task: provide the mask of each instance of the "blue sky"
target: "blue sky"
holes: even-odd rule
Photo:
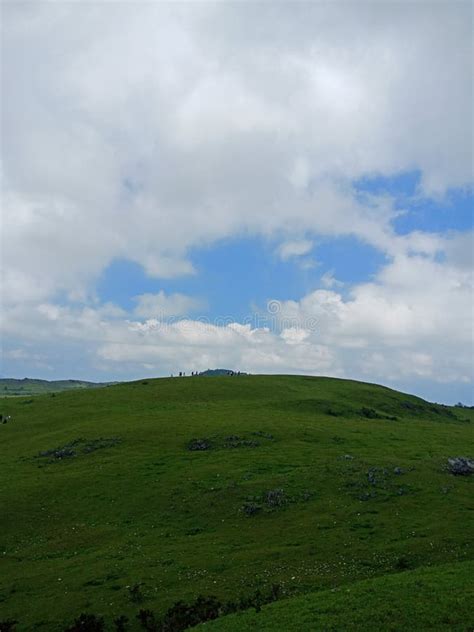
[[[473,220],[474,197],[471,186],[448,189],[441,198],[426,197],[420,189],[421,173],[417,171],[409,171],[389,177],[365,177],[356,182],[354,186],[358,190],[391,195],[396,199],[395,207],[403,213],[393,220],[394,229],[399,234],[406,234],[415,230],[431,232],[463,231],[472,230]]]
[[[303,4],[297,13],[288,5],[203,3],[180,5],[144,3],[136,13],[127,3],[116,5],[38,2],[7,5],[2,26],[5,60],[1,91],[8,95],[3,120],[2,374],[15,377],[125,379],[225,366],[251,372],[331,375],[381,383],[439,401],[472,401],[473,241],[472,102],[472,7],[466,3]]]
[[[342,283],[349,285],[371,278],[385,261],[384,255],[353,237],[325,238],[316,239],[314,245],[302,262],[295,258],[282,262],[276,253],[277,243],[259,238],[237,238],[225,240],[211,247],[193,251],[189,256],[197,273],[174,280],[161,280],[150,278],[139,264],[124,260],[113,261],[104,271],[96,286],[100,302],[112,302],[127,310],[133,310],[136,295],[163,291],[167,293],[178,292],[205,298],[207,305],[199,311],[211,317],[230,316],[241,322],[255,311],[256,307],[264,308],[268,301],[275,298],[282,300],[297,300],[301,296],[319,288],[324,274],[330,271]]]

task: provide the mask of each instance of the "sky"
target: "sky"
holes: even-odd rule
[[[249,372],[325,375],[379,383],[443,403],[473,403],[473,199],[472,4],[468,2],[171,2],[39,2],[2,2],[1,121],[1,240],[2,376],[53,379],[127,380],[223,367]]]

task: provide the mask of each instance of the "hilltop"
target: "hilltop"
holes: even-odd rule
[[[138,630],[137,611],[151,610],[159,620],[177,601],[194,602],[199,595],[213,596],[230,611],[229,602],[245,610],[205,625],[211,630],[447,630],[468,630],[474,619],[469,583],[473,557],[472,498],[474,476],[454,476],[449,469],[448,458],[473,455],[473,410],[439,405],[380,386],[347,380],[291,376],[241,376],[238,380],[213,377],[151,379],[101,388],[69,390],[48,396],[0,398],[0,413],[11,416],[11,422],[0,426],[1,489],[3,574],[0,589],[0,617],[18,619],[18,630],[63,631],[82,611],[104,617],[109,624],[122,613],[130,619],[127,630]],[[261,607],[271,594],[278,601]]]
[[[208,369],[198,374],[200,375],[198,376],[211,377],[226,376],[239,374],[240,375],[246,375],[242,372],[240,373],[232,369],[225,369],[219,368],[217,369]]]

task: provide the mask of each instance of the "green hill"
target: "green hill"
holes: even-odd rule
[[[468,561],[450,565],[418,569],[356,582],[348,587],[344,586],[282,601],[265,606],[257,613],[255,609],[224,617],[194,628],[196,632],[204,630],[211,632],[273,632],[278,629],[292,632],[311,631],[338,632],[342,631],[387,632],[418,632],[440,630],[464,632],[471,629],[474,621],[473,613],[474,593],[474,562]]]
[[[447,470],[447,458],[473,455],[473,410],[438,405],[379,386],[337,379],[285,376],[241,376],[237,379],[204,378],[146,380],[99,389],[82,389],[29,398],[1,398],[0,414],[12,416],[10,422],[0,426],[1,497],[1,553],[0,617],[18,619],[18,630],[61,630],[83,611],[103,616],[109,624],[122,613],[131,619],[127,630],[140,630],[136,616],[139,610],[153,610],[158,618],[180,599],[189,602],[201,595],[214,595],[222,602],[255,601],[256,590],[266,594],[278,588],[279,601],[261,610],[226,616],[207,626],[232,631],[237,622],[242,629],[298,630],[298,616],[321,622],[321,630],[370,630],[362,602],[354,617],[346,593],[351,590],[376,608],[383,630],[468,630],[474,621],[465,579],[473,556],[473,476],[455,476]],[[401,605],[419,583],[420,604],[409,629],[400,613]],[[453,599],[467,623],[458,628]],[[383,605],[387,591],[394,597],[393,606]],[[257,628],[249,621],[261,616]],[[331,612],[320,611],[326,602]]]
[[[62,380],[54,381],[26,378],[21,379],[5,378],[0,378],[0,396],[23,396],[36,395],[55,392],[59,392],[72,389],[76,389],[95,388],[108,385],[105,383],[96,383],[78,380]]]

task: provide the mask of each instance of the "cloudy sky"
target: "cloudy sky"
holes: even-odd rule
[[[314,3],[220,2],[167,3],[149,2],[4,2],[2,6],[2,376],[120,380],[224,366],[251,372],[323,374],[383,383],[442,402],[472,401],[473,241],[472,4],[451,1]]]

